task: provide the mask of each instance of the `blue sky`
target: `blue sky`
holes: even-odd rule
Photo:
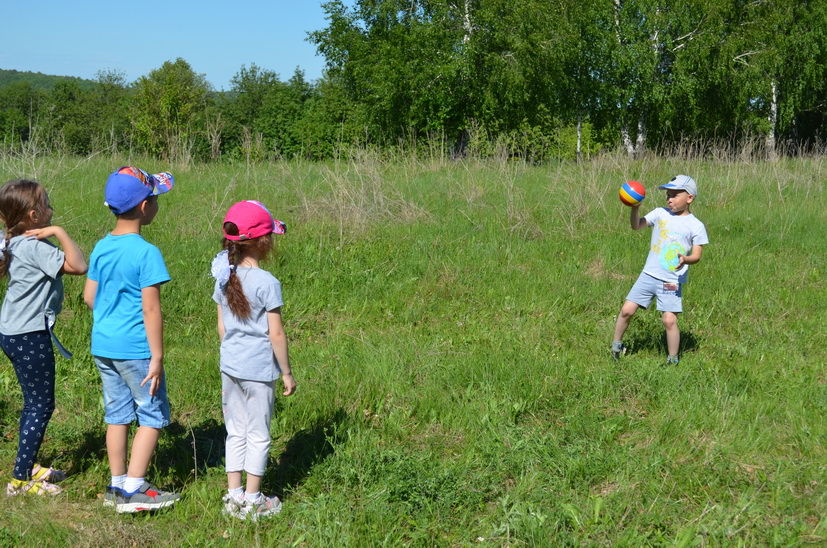
[[[203,73],[216,90],[229,89],[229,81],[242,65],[256,64],[263,68],[277,72],[282,80],[288,79],[298,65],[310,81],[322,76],[325,61],[315,53],[315,47],[306,40],[307,31],[325,29],[327,23],[321,6],[322,0],[269,0],[203,1],[182,0],[123,2],[118,1],[0,0],[3,23],[0,35],[0,68],[93,79],[97,71],[112,69],[124,72],[129,83],[167,62],[182,56],[198,73]]]

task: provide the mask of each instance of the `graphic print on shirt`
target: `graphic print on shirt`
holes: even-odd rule
[[[667,219],[658,220],[659,241],[652,246],[652,250],[658,257],[660,264],[665,270],[675,272],[678,268],[679,258],[678,254],[685,254],[685,249],[680,243],[682,239],[686,239],[686,236],[676,232],[671,232],[666,229],[667,223]]]

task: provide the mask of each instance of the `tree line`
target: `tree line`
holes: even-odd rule
[[[125,148],[176,159],[235,157],[258,159],[274,157],[328,158],[342,146],[429,147],[447,155],[508,153],[533,160],[572,157],[622,145],[629,154],[671,147],[684,142],[735,145],[757,142],[766,154],[774,154],[783,141],[799,148],[817,147],[827,135],[827,0],[363,0],[348,5],[336,0],[323,4],[328,26],[307,36],[326,60],[325,75],[309,83],[299,69],[285,82],[275,73],[254,65],[240,67],[227,92],[217,92],[183,59],[172,60],[130,84],[116,71],[101,72],[91,88],[63,80],[47,92],[19,82],[0,87],[0,131],[6,147],[34,142],[76,153]]]

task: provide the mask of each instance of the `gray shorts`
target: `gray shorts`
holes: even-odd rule
[[[665,282],[642,272],[626,297],[626,300],[633,302],[644,308],[648,308],[652,298],[656,298],[656,310],[664,312],[682,313],[682,298],[683,280],[676,282]]]

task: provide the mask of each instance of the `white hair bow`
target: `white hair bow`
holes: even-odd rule
[[[225,250],[218,253],[214,258],[211,265],[211,274],[217,281],[222,290],[228,282],[231,273],[235,270],[236,266],[229,263],[228,256],[228,252]]]

